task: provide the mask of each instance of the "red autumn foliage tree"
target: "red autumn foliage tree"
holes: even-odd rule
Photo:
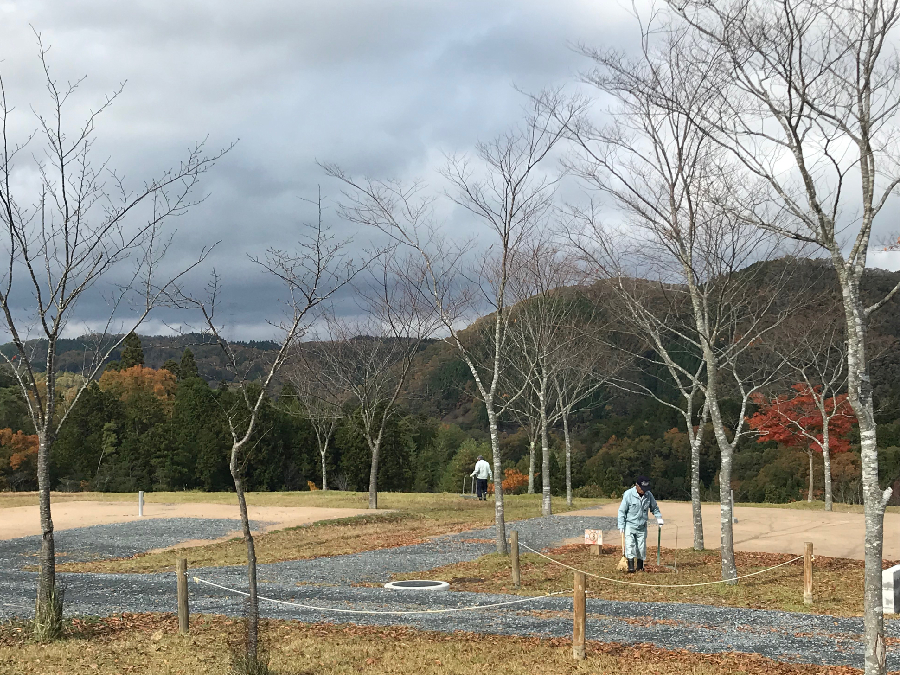
[[[842,453],[849,449],[848,435],[855,418],[849,403],[847,394],[826,398],[822,394],[822,388],[818,386],[812,387],[804,383],[792,385],[793,394],[768,399],[760,393],[752,399],[759,409],[748,421],[750,428],[758,433],[758,442],[776,441],[786,446],[803,448],[809,456],[809,478],[808,501],[812,501],[814,486],[814,475],[813,460],[817,453]]]
[[[0,429],[0,481],[15,489],[18,484],[24,482],[36,483],[36,462],[38,450],[38,435],[24,435],[22,431],[13,432],[11,428]],[[3,474],[8,474],[4,479]]]

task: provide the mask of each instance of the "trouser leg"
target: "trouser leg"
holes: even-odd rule
[[[646,558],[646,529],[638,530],[634,530],[626,529],[625,534],[625,556],[628,558],[634,558],[642,560]]]
[[[641,530],[636,531],[635,533],[636,557],[642,561],[646,558],[646,550],[647,530],[646,527]]]
[[[628,529],[625,530],[625,550],[624,554],[627,559],[631,560],[637,557],[637,543],[635,537],[635,532]]]
[[[484,500],[486,496],[487,490],[487,479],[476,479],[476,492],[479,500]]]

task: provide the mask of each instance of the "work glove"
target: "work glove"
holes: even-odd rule
[[[658,527],[659,526],[663,526],[664,522],[662,518],[657,518]]]

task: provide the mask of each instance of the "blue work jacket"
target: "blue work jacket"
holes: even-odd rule
[[[618,530],[646,530],[648,518],[648,509],[652,511],[657,518],[662,518],[657,502],[651,492],[645,491],[643,495],[638,495],[636,487],[632,487],[624,493],[618,512]]]

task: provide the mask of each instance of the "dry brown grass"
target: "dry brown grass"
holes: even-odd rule
[[[458,495],[386,493],[378,498],[385,509],[398,509],[393,513],[379,513],[317,523],[263,534],[256,536],[257,557],[260,564],[338,555],[418,543],[432,536],[492,525],[494,517],[493,503],[459,499]],[[170,550],[127,558],[87,563],[65,563],[61,559],[57,569],[68,572],[97,572],[148,573],[173,569],[175,554]],[[180,549],[178,555],[187,557],[191,567],[245,564],[246,549],[242,539],[237,538],[224,542]],[[535,517],[540,511],[540,495],[517,495],[506,498],[507,520]],[[344,500],[363,498],[361,493],[327,493],[324,499],[317,492],[288,493],[287,501],[308,495],[321,506],[345,506]],[[575,500],[574,509],[597,504],[596,500]],[[254,500],[271,500],[276,493],[253,493]],[[557,512],[565,511],[565,501],[557,505]]]
[[[666,650],[647,645],[628,646],[612,643],[588,643],[588,659],[573,663],[570,641],[460,633],[448,635],[406,629],[271,621],[264,624],[263,634],[271,659],[272,672],[281,675],[339,675],[362,672],[372,675],[420,675],[433,673],[464,675],[480,672],[500,672],[504,675],[547,675],[563,673],[615,673],[640,672],[647,675],[715,675],[737,673],[748,675],[857,675],[859,669],[785,664],[754,655],[731,653],[708,655]],[[176,634],[176,620],[170,615],[130,615],[93,622],[80,622],[70,627],[67,640],[45,645],[28,642],[23,631],[10,626],[0,627],[0,675],[65,675],[141,673],[164,675],[222,675],[228,672],[230,648],[240,637],[240,623],[219,617],[194,617],[188,637]]]
[[[687,588],[655,588],[621,585],[588,577],[588,596],[612,600],[656,602],[686,602],[712,605],[782,610],[848,616],[862,615],[863,561],[838,558],[816,557],[814,564],[814,605],[803,604],[802,560],[754,577],[740,580],[736,585],[720,584]],[[647,573],[627,575],[615,570],[621,553],[617,546],[605,546],[600,557],[592,556],[585,545],[571,545],[546,552],[553,558],[584,571],[624,581],[654,584],[689,584],[721,580],[720,555],[716,550],[699,552],[689,549],[677,550],[678,573],[664,566],[673,564],[676,551],[662,548],[662,567],[655,567],[656,548],[648,549]],[[523,595],[537,595],[572,588],[572,571],[531,553],[522,553],[520,564],[522,583],[520,590],[512,588],[509,558],[494,555],[429,571],[428,578],[449,580],[453,589],[480,592],[513,592]],[[736,551],[735,556],[739,575],[744,575],[791,560],[792,555],[742,552]],[[396,575],[397,579],[416,578],[416,574]],[[892,565],[894,561],[885,561],[885,567]]]

